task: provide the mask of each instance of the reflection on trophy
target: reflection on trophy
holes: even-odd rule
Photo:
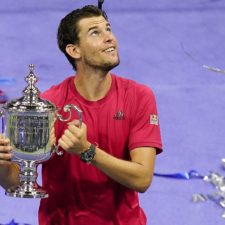
[[[68,105],[64,106],[64,111],[68,113],[68,118],[63,119],[61,115],[57,114],[57,109],[53,104],[46,100],[39,98],[39,91],[35,85],[37,78],[34,74],[34,66],[32,63],[29,67],[29,74],[25,79],[29,85],[23,90],[24,96],[19,99],[13,100],[4,104],[0,113],[2,120],[2,131],[10,140],[10,144],[13,148],[13,157],[12,161],[19,164],[20,168],[19,178],[20,182],[19,186],[9,188],[6,192],[6,196],[29,198],[45,198],[49,195],[36,183],[37,175],[37,165],[49,159],[54,151],[58,155],[62,155],[62,152],[58,152],[58,145],[54,149],[50,144],[50,132],[55,118],[65,122],[71,120],[71,108],[75,110],[78,114],[80,126],[82,122],[82,112],[76,105]]]

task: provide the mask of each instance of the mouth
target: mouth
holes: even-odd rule
[[[116,51],[116,48],[113,46],[110,47],[104,50],[104,52],[108,53],[112,53]]]

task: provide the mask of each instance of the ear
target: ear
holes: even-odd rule
[[[69,55],[73,58],[75,59],[79,59],[80,57],[80,51],[78,46],[73,44],[68,44],[66,47],[66,51],[68,55]]]

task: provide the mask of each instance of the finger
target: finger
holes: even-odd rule
[[[0,152],[3,153],[7,153],[12,151],[12,147],[10,146],[0,146]]]
[[[79,138],[80,138],[82,130],[73,124],[71,124],[68,126],[68,130],[75,136]]]
[[[0,145],[8,145],[10,142],[11,141],[7,138],[8,139],[4,138],[2,139],[0,139]]]
[[[50,131],[50,137],[55,137],[55,135],[54,131]]]
[[[50,127],[51,130],[54,129],[54,123],[52,123]]]
[[[50,144],[51,146],[55,145],[56,141],[55,131],[54,126],[53,126],[50,131]]]
[[[53,128],[51,128],[50,133],[50,135],[55,135],[55,129]]]
[[[78,138],[78,135],[75,133],[71,132],[70,128],[69,130],[68,128],[67,130],[65,130],[64,134],[67,138],[71,140],[71,142],[77,142]]]
[[[69,145],[65,142],[64,141],[61,137],[58,141],[59,146],[61,146],[64,150],[68,150],[69,149]]]
[[[12,154],[10,153],[3,153],[5,154],[1,153],[0,154],[0,160],[11,160],[12,156]]]
[[[64,135],[62,135],[61,139],[66,143],[67,143],[68,146],[72,147],[77,140],[76,138],[72,136],[72,138],[70,134],[68,137],[65,133]]]
[[[55,124],[55,122],[57,119],[55,116],[53,120],[51,123],[51,128],[53,128]]]

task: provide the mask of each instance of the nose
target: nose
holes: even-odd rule
[[[115,37],[112,32],[106,31],[104,33],[104,42],[111,42],[116,39],[115,38]]]

